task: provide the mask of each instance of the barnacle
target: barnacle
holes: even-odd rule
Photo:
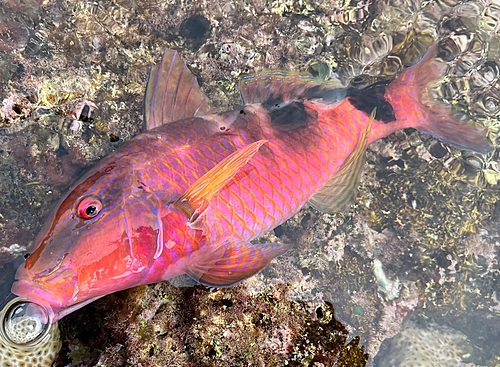
[[[42,367],[51,367],[54,360],[62,345],[59,329],[57,323],[52,325],[47,325],[38,317],[36,313],[33,315],[23,309],[27,304],[14,299],[6,305],[0,312],[0,366],[23,367],[23,366]]]

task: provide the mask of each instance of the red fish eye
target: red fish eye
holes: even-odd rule
[[[83,219],[92,219],[98,215],[102,208],[102,203],[99,198],[91,196],[92,197],[87,197],[81,200],[78,206],[77,212],[79,216]]]

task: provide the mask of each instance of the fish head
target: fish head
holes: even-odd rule
[[[86,174],[62,200],[51,214],[35,240],[32,251],[24,264],[20,266],[16,274],[16,281],[12,288],[12,293],[45,307],[51,316],[51,322],[55,322],[65,315],[104,295],[140,284],[153,258],[158,227],[157,220],[146,211],[148,193],[138,189],[130,170],[125,169],[112,161],[106,160]]]

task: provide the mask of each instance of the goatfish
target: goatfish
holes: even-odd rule
[[[435,43],[419,63],[403,71],[399,77],[391,81],[381,81],[364,88],[344,87],[336,83],[317,79],[308,74],[273,70],[242,77],[238,83],[243,104],[231,111],[215,113],[195,77],[173,49],[167,49],[159,62],[151,68],[144,97],[143,132],[103,159],[75,184],[50,215],[35,241],[30,255],[17,271],[12,293],[47,309],[52,323],[64,316],[105,295],[132,287],[163,281],[185,273],[200,283],[214,287],[231,286],[258,273],[274,258],[287,250],[290,245],[283,243],[256,243],[252,241],[286,221],[307,204],[325,213],[339,212],[355,195],[368,145],[400,129],[415,128],[461,148],[487,154],[493,149],[487,131],[442,103],[435,103],[430,91],[446,68],[446,63],[439,58]]]

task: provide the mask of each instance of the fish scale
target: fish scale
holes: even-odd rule
[[[298,162],[305,160],[321,161],[323,165],[329,158],[326,150],[322,157],[314,158],[319,155],[314,152],[298,155],[300,161],[290,161],[287,150],[291,147],[298,147],[297,140],[304,146],[312,144],[302,131],[290,132],[286,138],[281,137],[279,144],[270,143],[268,147],[270,151],[271,159],[267,156],[260,158],[256,155],[250,164],[256,173],[242,171],[246,174],[226,188],[221,190],[220,194],[213,202],[214,210],[220,212],[215,216],[223,218],[235,215],[255,232],[264,233],[286,217],[293,215],[309,198],[306,193],[311,191],[312,186],[328,180],[330,173],[326,170],[321,179],[314,182]],[[207,129],[195,137],[190,128],[188,137],[182,136],[177,128],[177,141],[173,141],[170,131],[173,127],[169,125],[155,129],[150,135],[169,135],[170,139],[156,139],[156,144],[166,144],[164,151],[168,151],[170,146],[181,146],[190,141],[197,143],[182,151],[176,150],[177,162],[183,162],[182,171],[174,171],[180,164],[173,164],[167,155],[161,156],[156,155],[155,163],[170,167],[169,177],[153,174],[142,164],[130,163],[137,171],[142,172],[141,179],[152,191],[160,191],[168,185],[172,196],[179,195],[223,158],[239,148],[262,138],[275,139],[272,127],[267,135],[261,127],[262,121],[266,120],[267,116],[249,115],[253,118],[238,117],[242,121],[231,124],[232,134],[218,134],[209,139],[205,138],[211,129]],[[254,216],[253,210],[245,210],[257,202],[261,204],[266,216],[273,218],[272,222],[259,218],[260,223],[268,223],[265,227],[253,228],[243,218]],[[196,118],[196,124],[204,125],[205,121]],[[300,172],[309,179],[296,180],[301,176]],[[152,156],[151,152],[143,151],[144,156]],[[245,203],[238,206],[243,210],[237,211],[237,202]],[[271,171],[270,166],[279,167],[279,170]],[[350,150],[348,146],[343,154],[348,155]],[[179,177],[174,182],[170,181],[170,177]],[[266,185],[268,189],[264,191],[261,190],[262,185]],[[192,158],[203,156],[203,160]],[[154,150],[162,150],[157,145]],[[149,139],[146,133],[143,139]],[[134,161],[141,160],[137,156]],[[242,136],[248,136],[246,141]],[[235,232],[227,229],[228,233]],[[337,157],[341,161],[344,157]]]
[[[318,162],[322,164],[311,164],[311,168],[319,167],[332,159],[341,161],[346,158],[338,155],[331,156],[330,151],[325,149],[319,153],[308,153],[297,161],[289,159],[288,147],[293,147],[300,138],[303,144],[309,144],[302,131],[288,133],[287,139],[283,138],[276,144],[267,145],[273,158],[255,156],[251,163],[252,170],[243,169],[232,183],[220,191],[219,195],[210,204],[212,219],[217,225],[217,230],[212,232],[211,244],[221,244],[230,240],[247,241],[263,234],[294,214],[309,199],[311,190],[314,190],[314,185],[321,186],[330,176],[327,170],[318,181],[318,174],[314,175],[316,180],[312,180],[307,170],[302,169],[300,162],[305,160]],[[272,129],[268,129],[270,133],[266,135],[261,127],[264,121],[269,120],[265,114],[261,119],[257,114],[253,119],[248,118],[238,124],[230,125],[234,135],[217,135],[204,144],[197,144],[182,153],[186,155],[179,160],[190,162],[192,172],[204,173],[226,156],[239,147],[253,142],[240,137],[250,135],[252,139],[267,138],[272,139],[275,133]],[[205,162],[194,162],[190,157],[197,156],[191,150],[203,151]],[[199,177],[193,177],[177,190],[180,194]],[[261,208],[261,217],[257,217],[253,208],[257,202]],[[155,182],[158,187],[164,187],[164,181],[160,176]],[[222,151],[222,146],[227,147],[230,140],[233,150]],[[181,139],[179,134],[177,146],[190,139]],[[341,153],[348,156],[351,149],[344,144],[347,148]],[[296,180],[301,177],[300,172],[309,179]],[[332,129],[332,134],[339,134],[338,129]],[[271,166],[279,167],[279,170],[269,170]],[[246,126],[247,131],[241,132],[242,126]],[[308,133],[315,138],[321,135]],[[161,133],[161,127],[154,132]],[[326,129],[319,124],[318,129]],[[329,139],[326,131],[324,139]],[[219,139],[219,144],[211,141]],[[186,252],[193,252],[192,247]],[[224,144],[220,143],[223,138]]]
[[[139,285],[157,282],[185,273],[201,283],[212,286],[231,286],[255,274],[290,247],[281,242],[263,244],[250,242],[288,219],[308,203],[322,212],[334,213],[344,208],[354,196],[360,179],[366,148],[372,142],[402,128],[413,127],[426,131],[458,146],[486,153],[492,149],[485,132],[459,115],[452,115],[449,107],[431,103],[425,87],[437,79],[446,66],[436,57],[436,44],[417,65],[404,71],[398,79],[359,89],[347,88],[300,73],[269,71],[242,78],[239,85],[244,106],[227,112],[215,113],[190,71],[181,61],[176,51],[166,50],[160,62],[151,68],[145,95],[144,131],[91,169],[63,198],[36,238],[32,253],[18,270],[12,292],[46,308],[52,322],[106,294]]]

